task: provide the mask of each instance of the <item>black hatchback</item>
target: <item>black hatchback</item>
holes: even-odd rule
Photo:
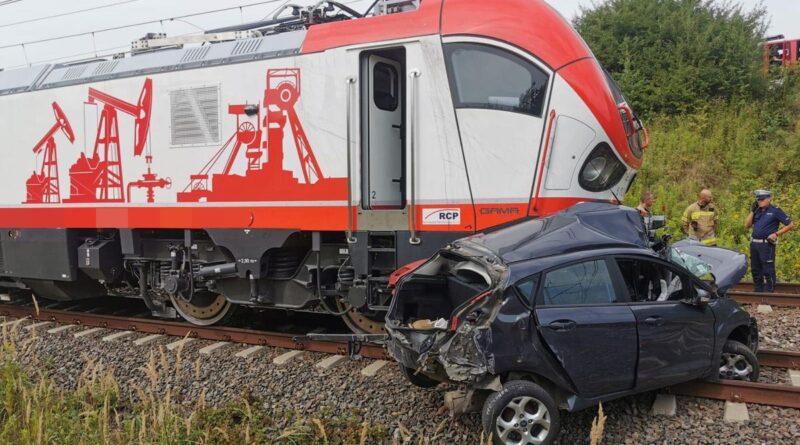
[[[755,320],[726,294],[726,290],[739,281],[746,271],[746,257],[733,251],[683,242],[654,249],[643,220],[635,210],[610,204],[584,203],[545,219],[534,220],[457,241],[399,279],[386,323],[389,349],[411,382],[427,388],[444,381],[467,385],[469,397],[486,397],[482,412],[483,424],[497,444],[549,444],[558,435],[560,410],[576,411],[605,401],[699,378],[756,380],[760,369],[756,358],[758,335]]]

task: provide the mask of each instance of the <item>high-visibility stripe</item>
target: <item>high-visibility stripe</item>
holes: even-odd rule
[[[697,220],[704,217],[713,217],[715,214],[715,212],[709,211],[696,211],[691,213],[691,219],[693,220]]]
[[[716,238],[708,238],[710,239],[705,239],[701,241],[702,244],[707,245],[713,245],[717,243],[717,242]]]

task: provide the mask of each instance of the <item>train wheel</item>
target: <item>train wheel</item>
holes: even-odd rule
[[[359,312],[353,308],[343,314],[342,319],[347,326],[355,333],[366,334],[380,334],[384,333],[384,324],[385,313],[377,312],[373,314]],[[337,306],[340,311],[344,311],[345,307],[339,302],[337,302]]]
[[[197,292],[190,302],[176,296],[171,297],[172,304],[181,317],[192,324],[202,326],[209,326],[219,323],[228,317],[233,314],[233,305],[228,301],[224,295],[207,292]]]

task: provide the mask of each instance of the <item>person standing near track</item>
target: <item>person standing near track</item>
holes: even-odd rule
[[[682,217],[682,228],[684,233],[691,239],[699,241],[703,244],[709,246],[716,246],[717,242],[716,237],[716,230],[718,223],[718,210],[713,200],[712,191],[705,189],[699,192],[698,201],[688,206]]]
[[[789,217],[779,208],[771,204],[772,192],[765,190],[756,190],[756,200],[751,207],[751,211],[745,221],[745,227],[752,230],[750,249],[751,261],[751,267],[754,283],[755,292],[762,292],[773,293],[775,284],[777,281],[775,263],[777,242],[779,238],[794,228],[794,224]]]
[[[655,196],[651,191],[647,191],[642,193],[639,204],[637,209],[642,217],[644,218],[652,216],[651,208],[655,201]]]

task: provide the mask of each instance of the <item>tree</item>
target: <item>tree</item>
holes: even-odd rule
[[[709,100],[754,97],[764,92],[766,80],[762,70],[762,47],[766,26],[766,10],[761,4],[749,12],[731,1],[701,0],[603,0],[590,8],[583,8],[574,23],[599,60],[612,74],[638,112],[648,115],[655,113],[672,114],[694,111]]]

